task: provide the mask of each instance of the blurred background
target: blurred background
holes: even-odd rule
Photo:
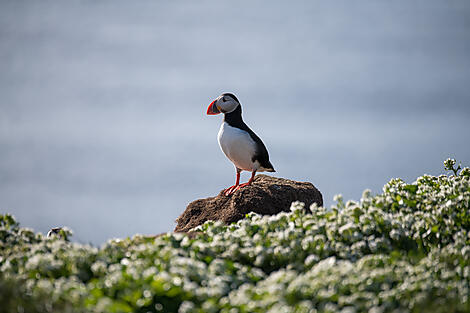
[[[332,205],[334,194],[342,194],[345,199],[359,200],[364,189],[368,188],[377,194],[390,178],[400,177],[411,183],[419,174],[444,174],[443,161],[450,156],[470,166],[470,1],[303,1],[276,3],[269,1],[238,1],[236,5],[226,1],[1,1],[0,5],[0,213],[13,213],[22,225],[46,233],[52,226],[67,226],[74,230],[75,241],[97,244],[114,237],[126,237],[136,233],[155,234],[173,230],[174,221],[190,202],[198,198],[213,196],[234,182],[235,171],[218,146],[216,137],[222,116],[205,116],[208,104],[222,92],[235,92],[243,105],[245,121],[265,142],[279,177],[312,182],[323,194],[326,207]],[[241,180],[249,179],[246,171]]]

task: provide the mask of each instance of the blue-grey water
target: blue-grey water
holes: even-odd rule
[[[75,241],[99,244],[110,238],[131,236],[136,233],[154,234],[173,230],[176,218],[191,200],[214,195],[234,182],[234,168],[219,149],[216,138],[221,116],[205,116],[207,105],[223,91],[233,91],[242,102],[245,121],[265,142],[279,177],[313,182],[322,192],[327,206],[333,204],[333,195],[340,193],[347,199],[359,199],[366,187],[377,193],[390,178],[401,177],[410,182],[420,174],[443,174],[443,160],[451,156],[470,166],[470,1],[403,0],[397,1],[301,1],[295,2],[239,1],[235,4],[228,1],[12,1],[0,0],[0,213],[12,212],[23,225],[44,232],[55,225],[73,228]]]

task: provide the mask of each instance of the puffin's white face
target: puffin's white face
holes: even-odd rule
[[[232,112],[240,105],[238,101],[235,96],[231,95],[233,94],[224,93],[214,100],[209,106],[207,112],[208,115],[215,115],[221,113],[228,113]]]

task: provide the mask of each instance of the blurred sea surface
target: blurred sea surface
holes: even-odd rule
[[[369,188],[376,194],[390,178],[400,177],[410,182],[423,173],[437,175],[443,173],[443,160],[452,156],[470,167],[470,1],[303,1],[291,2],[239,1],[235,4],[227,1],[46,1],[0,1],[0,213],[13,213],[23,225],[44,232],[55,226],[67,226],[74,230],[76,242],[99,244],[111,238],[131,236],[136,233],[155,234],[173,230],[177,216],[195,199],[214,195],[235,181],[234,167],[221,152],[216,139],[222,116],[205,116],[208,104],[222,92],[234,92],[242,103],[245,121],[263,140],[269,151],[277,176],[314,183],[322,191],[326,206],[333,205],[333,195],[341,193],[345,199],[359,200],[364,189]]]

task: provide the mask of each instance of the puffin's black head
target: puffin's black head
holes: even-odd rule
[[[224,93],[221,95],[210,104],[207,110],[207,114],[210,115],[215,115],[220,113],[224,113],[224,114],[232,112],[237,108],[240,104],[236,96],[231,93]]]

